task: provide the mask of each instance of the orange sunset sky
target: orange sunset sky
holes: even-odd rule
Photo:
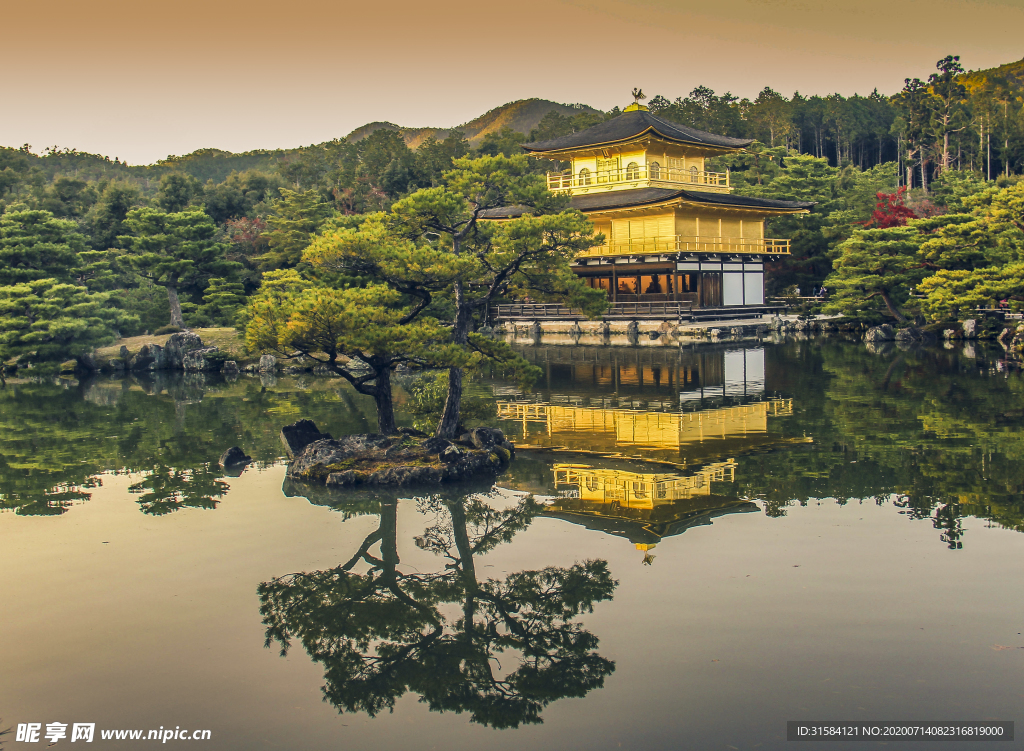
[[[210,146],[232,151],[305,145],[340,137],[368,121],[383,120],[411,126],[455,126],[506,102],[532,96],[605,108],[627,104],[632,86],[675,99],[700,84],[752,98],[767,84],[784,94],[895,93],[907,76],[926,78],[940,57],[957,53],[968,69],[989,68],[1024,57],[1024,0],[700,0],[523,0],[505,3],[454,0],[370,2],[177,0],[172,2],[109,0],[0,0],[1,146],[72,147],[140,164]]]

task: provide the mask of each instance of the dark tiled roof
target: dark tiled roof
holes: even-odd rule
[[[708,192],[652,187],[605,192],[573,196],[570,201],[570,207],[583,212],[589,212],[654,204],[676,199],[712,205],[728,206],[740,208],[756,208],[791,210],[811,209],[816,203],[756,198],[723,193]],[[492,209],[481,212],[481,217],[489,219],[517,218],[532,211],[528,206],[513,206]]]
[[[605,209],[620,208],[656,203],[677,197],[682,191],[675,189],[652,187],[611,191],[573,196],[570,201],[570,207],[586,212]]]
[[[809,209],[816,205],[816,202],[793,201],[757,198],[732,194],[683,190],[680,197],[692,201],[713,204],[743,207],[796,210],[803,209]]]
[[[741,139],[712,134],[666,121],[646,111],[640,110],[626,113],[582,131],[551,140],[523,144],[524,149],[534,152],[545,152],[587,147],[628,141],[650,130],[668,140],[684,143],[737,149],[742,148],[752,143],[752,139]]]

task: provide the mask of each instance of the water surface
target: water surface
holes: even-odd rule
[[[863,345],[805,340],[753,346],[722,345],[694,350],[538,346],[523,351],[545,371],[534,392],[524,393],[497,377],[476,381],[473,390],[492,401],[499,423],[522,448],[511,470],[495,482],[388,493],[327,491],[285,481],[277,430],[302,416],[335,434],[371,430],[372,404],[335,379],[101,380],[83,384],[17,383],[0,392],[0,540],[6,593],[0,652],[0,715],[4,723],[95,722],[98,728],[208,727],[218,748],[782,748],[787,719],[1017,719],[1024,695],[1024,494],[1022,378],[982,350],[866,351]],[[237,442],[258,461],[235,478],[215,466],[221,450]]]

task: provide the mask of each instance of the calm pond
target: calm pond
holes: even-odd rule
[[[335,378],[102,380],[78,384],[12,383],[0,391],[0,562],[5,580],[0,652],[0,724],[96,723],[96,748],[147,745],[99,738],[101,729],[210,729],[204,749],[781,749],[791,720],[1024,720],[1024,379],[980,347],[870,353],[862,344],[807,340],[696,349],[536,346],[523,351],[545,371],[532,394],[496,377],[472,384],[521,450],[511,469],[491,484],[403,492],[331,491],[286,482],[279,427],[305,416],[333,435],[373,430],[372,404]],[[237,443],[257,460],[238,477],[225,475],[215,463],[222,450]]]

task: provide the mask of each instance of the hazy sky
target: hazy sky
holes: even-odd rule
[[[926,78],[940,57],[957,53],[968,69],[987,68],[1024,58],[1024,0],[699,0],[522,0],[512,3],[453,0],[375,2],[179,0],[168,2],[113,0],[0,0],[0,146],[71,147],[141,164],[210,146],[232,151],[305,145],[340,137],[368,121],[385,120],[403,125],[452,127],[511,100],[533,97],[588,104],[603,109],[629,104],[631,87],[675,99],[700,84],[750,98],[767,85],[785,94],[896,92],[907,76]]]

